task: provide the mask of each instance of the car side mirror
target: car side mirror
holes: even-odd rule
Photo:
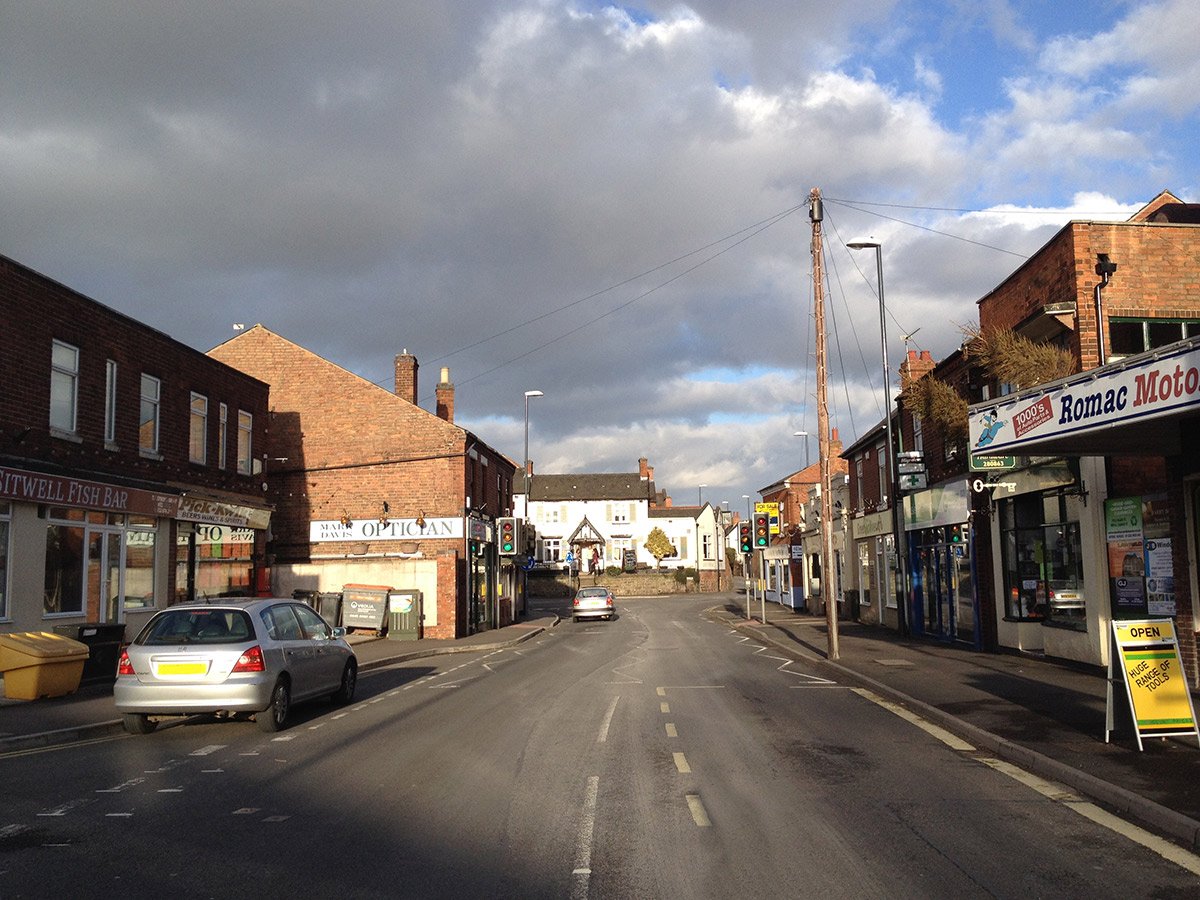
[[[345,638],[348,630],[344,627],[339,626],[332,629],[332,639],[338,639]]]

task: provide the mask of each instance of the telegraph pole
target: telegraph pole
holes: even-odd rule
[[[834,576],[832,484],[829,419],[827,397],[827,350],[823,292],[821,223],[823,219],[823,207],[819,189],[813,188],[810,194],[810,217],[812,224],[811,252],[812,256],[816,360],[817,409],[820,480],[821,542],[822,550],[821,595],[826,610],[828,645],[827,657],[831,660],[839,659],[838,611],[834,589]]]

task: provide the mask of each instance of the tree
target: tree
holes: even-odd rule
[[[667,536],[657,525],[649,533],[644,545],[647,550],[655,557],[657,565],[660,568],[662,559],[674,555],[675,549]]]

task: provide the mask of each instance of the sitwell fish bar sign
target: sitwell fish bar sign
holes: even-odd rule
[[[1010,455],[1026,446],[1069,435],[1079,435],[1137,421],[1146,421],[1200,407],[1200,345],[1189,341],[1179,352],[1143,360],[1137,364],[1108,371],[1098,370],[1049,385],[1040,393],[1018,395],[994,404],[977,404],[970,409],[970,445],[972,454]]]

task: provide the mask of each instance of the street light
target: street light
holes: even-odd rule
[[[541,397],[545,394],[539,390],[524,391],[525,405],[524,436],[524,477],[525,517],[529,516],[530,500],[529,496],[530,484],[529,432],[529,402],[531,397]]]
[[[809,433],[802,430],[793,432],[793,436],[802,437],[804,438],[805,454],[805,468],[807,469],[809,465],[809,440],[808,442]]]
[[[893,408],[887,348],[886,313],[885,307],[881,244],[873,240],[850,241],[846,246],[854,250],[874,248],[877,265],[877,280],[881,336],[881,351],[883,371],[883,386],[885,405],[885,421],[888,462],[887,474],[889,481],[888,489],[889,505],[892,515],[892,529],[902,596],[898,607],[900,631],[907,634],[907,606],[908,600],[907,593],[906,537],[901,516],[902,509],[899,501],[897,463],[893,437],[892,414]]]

